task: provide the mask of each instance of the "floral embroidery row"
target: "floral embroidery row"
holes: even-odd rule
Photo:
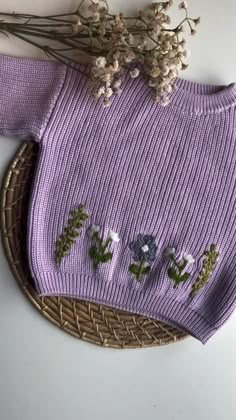
[[[158,247],[155,242],[155,238],[151,235],[139,233],[136,239],[129,244],[129,248],[132,252],[132,257],[135,263],[129,264],[129,270],[135,277],[137,281],[141,281],[144,276],[150,273],[151,269],[151,263],[155,260]],[[68,225],[64,229],[64,233],[61,234],[56,242],[56,260],[59,265],[63,258],[69,254],[71,248],[74,244],[77,237],[80,236],[80,231],[89,215],[84,209],[85,205],[81,204],[78,208],[70,212],[70,217],[68,221]],[[108,248],[111,243],[121,241],[118,233],[110,229],[106,239],[102,237],[100,226],[93,224],[90,228],[90,236],[94,243],[89,250],[89,255],[93,261],[94,269],[96,269],[100,263],[106,263],[112,259],[113,253]],[[171,260],[172,266],[167,271],[168,276],[174,283],[174,289],[181,283],[187,281],[192,274],[187,271],[190,265],[194,264],[195,260],[191,254],[184,253],[180,262],[177,258],[176,253],[176,249],[172,247],[167,247],[164,251],[164,255]],[[203,256],[204,258],[201,270],[191,289],[190,296],[193,297],[208,283],[209,279],[212,274],[218,260],[219,253],[217,250],[216,244],[212,243],[209,249],[204,251]]]

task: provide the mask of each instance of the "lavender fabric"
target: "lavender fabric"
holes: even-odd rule
[[[152,100],[152,91],[144,77],[132,80],[126,71],[123,77],[123,94],[114,98],[110,108],[105,108],[92,95],[86,77],[88,66],[80,64],[69,68],[64,64],[41,59],[13,57],[1,54],[0,59],[0,131],[2,135],[34,140],[39,143],[39,153],[29,207],[27,249],[30,268],[39,295],[59,295],[76,297],[126,310],[166,322],[187,332],[204,344],[225,322],[234,311],[236,299],[236,117],[236,84],[222,85],[208,85],[177,78],[177,89],[170,94],[171,104],[163,108]],[[55,242],[67,224],[70,211],[81,203],[85,203],[90,216],[69,254],[58,267],[55,260]],[[100,264],[95,272],[89,253],[91,238],[88,232],[91,224],[99,225],[106,238],[110,228],[119,234],[120,241],[110,243],[114,258],[106,263]],[[195,260],[190,269],[191,275],[188,281],[181,282],[176,288],[167,273],[172,262],[162,253],[168,247],[173,247],[181,254],[185,252],[191,254]],[[215,269],[206,285],[191,299],[190,292],[201,268],[203,253],[213,243],[217,244],[219,256]],[[140,254],[135,240],[142,241],[142,235],[147,235],[151,248],[149,256],[151,271],[138,282],[128,268]]]

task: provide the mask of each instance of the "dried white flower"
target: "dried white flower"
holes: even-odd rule
[[[121,86],[122,82],[122,80],[120,79],[118,79],[114,81],[113,86],[115,88],[119,88]]]
[[[140,72],[141,71],[137,68],[134,69],[129,72],[131,78],[135,78],[139,76]]]
[[[106,58],[102,56],[101,56],[97,58],[96,57],[95,64],[96,66],[100,68],[104,68],[106,65]]]
[[[188,49],[183,51],[183,55],[186,59],[187,58],[191,57],[191,51]]]
[[[112,101],[108,99],[104,99],[103,103],[103,107],[105,108],[110,107],[110,106],[112,103]]]
[[[105,74],[101,76],[101,80],[104,82],[112,81],[111,80],[112,78],[111,73],[105,73]]]
[[[172,86],[170,84],[166,86],[165,89],[165,90],[167,93],[171,93],[173,90]]]
[[[199,23],[200,25],[201,18],[199,17],[195,19],[193,19],[194,24],[197,26]]]
[[[132,51],[128,51],[124,56],[124,60],[127,64],[128,63],[135,59],[136,57],[135,53]]]
[[[121,95],[122,91],[122,89],[118,88],[117,88],[114,93],[119,96]]]
[[[98,0],[89,0],[90,6],[86,9],[90,11],[90,15],[85,22],[82,14],[76,17],[78,25],[86,25],[90,20],[90,32],[86,36],[93,39],[95,34],[101,49],[101,55],[93,60],[90,76],[93,83],[97,98],[103,97],[104,108],[110,106],[112,94],[117,95],[121,93],[121,72],[127,69],[131,78],[136,78],[140,75],[139,65],[144,65],[144,71],[148,77],[148,84],[153,88],[155,100],[165,106],[170,103],[169,95],[174,89],[174,83],[179,71],[187,68],[187,64],[184,63],[185,59],[191,56],[190,51],[186,49],[186,39],[180,40],[178,36],[185,28],[185,21],[189,24],[192,36],[197,32],[190,26],[199,24],[200,18],[192,19],[188,17],[188,1],[179,2],[179,8],[186,10],[186,17],[176,26],[172,29],[166,29],[166,25],[171,24],[171,18],[166,12],[173,4],[173,0],[158,2],[158,1],[138,12],[137,20],[138,24],[134,26],[134,22],[126,19],[123,13],[111,14],[106,3],[103,8]],[[137,60],[137,65],[131,70],[128,64]]]
[[[128,37],[128,41],[130,45],[133,45],[134,41],[134,36],[130,33]]]
[[[160,75],[161,71],[159,67],[153,67],[150,72],[150,76],[154,78],[158,77]]]
[[[169,67],[167,66],[165,66],[162,71],[163,76],[165,76],[169,74]]]
[[[166,106],[170,104],[170,99],[167,97],[166,97],[161,101],[161,105],[165,107]]]
[[[106,90],[105,94],[106,98],[110,98],[112,96],[113,92],[113,91],[109,86]]]
[[[120,241],[120,237],[119,237],[118,233],[117,233],[111,229],[109,231],[108,237],[114,242],[118,242]]]
[[[158,82],[158,80],[154,78],[152,79],[150,79],[148,83],[150,87],[153,87],[157,86]]]
[[[116,58],[113,63],[113,69],[114,71],[118,71],[120,67],[119,66],[119,62]]]
[[[184,1],[179,4],[179,9],[187,9],[188,5],[187,1]]]
[[[103,95],[105,94],[105,88],[106,87],[103,86],[99,87],[99,88],[95,93],[95,97],[98,99]]]
[[[99,22],[100,18],[100,13],[98,12],[94,12],[93,15],[92,20],[94,20],[92,21],[96,23]]]

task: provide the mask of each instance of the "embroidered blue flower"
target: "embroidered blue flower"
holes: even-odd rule
[[[157,250],[157,246],[155,242],[155,238],[151,235],[142,234],[138,234],[137,238],[129,244],[129,248],[133,253],[133,257],[134,261],[141,263],[139,264],[131,264],[129,267],[129,271],[135,275],[137,280],[139,280],[141,276],[150,272],[151,268],[149,264],[155,260]]]

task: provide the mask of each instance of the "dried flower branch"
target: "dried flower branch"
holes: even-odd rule
[[[56,260],[59,265],[62,259],[68,255],[72,246],[75,242],[76,238],[80,235],[79,229],[83,226],[84,222],[89,216],[84,210],[84,204],[81,204],[78,208],[70,212],[70,217],[68,222],[68,226],[64,228],[64,233],[60,235],[56,243]]]
[[[170,29],[171,19],[167,12],[173,4],[173,0],[153,3],[144,9],[139,11],[137,15],[127,17],[121,12],[117,14],[111,14],[106,0],[82,0],[76,10],[72,13],[43,16],[15,13],[1,13],[0,32],[6,35],[10,34],[39,48],[48,56],[58,60],[74,68],[71,64],[81,62],[82,57],[89,58],[91,62],[91,71],[86,76],[90,79],[94,94],[97,99],[101,98],[105,107],[110,106],[112,94],[119,95],[122,91],[122,74],[126,69],[132,78],[137,78],[141,73],[147,76],[149,85],[154,89],[154,99],[159,103],[165,106],[170,102],[169,95],[176,87],[175,82],[179,70],[184,70],[189,66],[185,61],[189,54],[186,49],[186,39],[179,36],[184,30],[184,25],[188,24],[191,36],[196,34],[196,27],[200,22],[200,18],[193,19],[188,16],[188,6],[186,1],[181,2],[179,6],[180,10],[185,12],[185,16],[176,27]],[[56,41],[59,46],[51,46],[50,41]],[[82,70],[77,67],[78,72]]]

